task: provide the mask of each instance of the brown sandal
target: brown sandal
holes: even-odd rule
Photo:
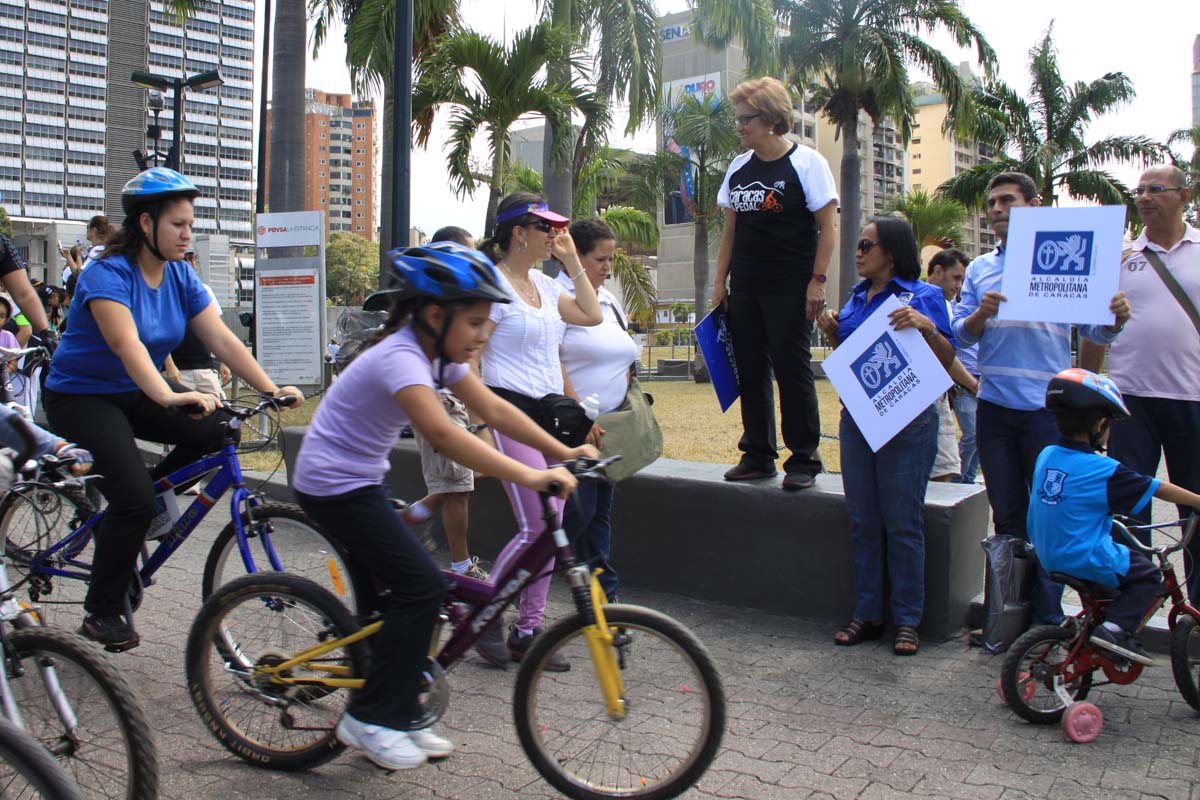
[[[872,623],[857,618],[853,618],[835,634],[835,644],[841,646],[853,646],[867,640],[875,640],[881,638],[883,631],[883,623],[879,622]]]
[[[917,654],[919,649],[919,638],[915,627],[908,625],[901,625],[897,627],[893,650],[895,654],[899,656],[909,656]]]

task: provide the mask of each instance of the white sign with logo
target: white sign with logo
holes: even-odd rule
[[[951,387],[953,382],[917,329],[893,330],[888,315],[903,305],[894,295],[884,300],[853,334],[840,344],[823,362],[823,370],[870,446],[875,453]]]
[[[1121,205],[1071,208],[1047,207],[1020,207],[1011,210],[1001,291],[1008,300],[999,306],[998,319],[1058,323],[1112,325],[1116,321],[1109,308],[1112,297],[1118,291],[1120,266],[1126,209]]]
[[[323,382],[323,362],[325,335],[325,283],[323,225],[322,211],[258,214],[256,225],[258,234],[255,264],[255,335],[257,360],[276,384],[318,388]],[[316,247],[316,254],[271,258],[271,248]]]
[[[258,214],[256,231],[257,235],[256,246],[261,249],[279,247],[314,246],[322,244],[323,227],[320,212],[297,212]]]

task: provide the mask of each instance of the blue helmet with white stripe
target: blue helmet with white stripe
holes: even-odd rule
[[[194,199],[200,195],[200,191],[190,180],[180,173],[166,167],[156,167],[141,172],[125,184],[122,191],[122,207],[127,215],[132,214],[135,209],[147,204],[180,197]]]
[[[483,253],[451,241],[444,241],[428,245],[396,249],[389,253],[392,266],[391,274],[394,285],[390,288],[373,293],[363,302],[365,311],[385,310],[391,302],[417,298],[434,303],[445,303],[468,300],[483,300],[502,303],[512,302],[512,297],[501,284],[495,268],[490,259]]]

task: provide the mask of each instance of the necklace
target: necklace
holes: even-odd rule
[[[522,290],[518,285],[513,274],[505,262],[501,260],[500,265],[509,278],[509,282],[517,290],[520,295],[522,300],[532,306],[536,306],[538,297],[536,288],[531,279],[526,278],[529,288]],[[520,294],[523,291],[528,291],[528,300],[524,294]]]

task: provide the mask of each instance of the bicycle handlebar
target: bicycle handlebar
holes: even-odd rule
[[[10,348],[0,347],[0,363],[7,363],[15,361],[27,356],[39,355],[43,357],[49,357],[49,352],[45,347],[35,346],[36,347],[16,348]]]
[[[227,401],[223,401],[218,409],[232,417],[244,420],[248,419],[268,409],[281,409],[293,405],[296,401],[295,396],[276,397],[260,395],[260,402],[252,408],[235,405]],[[188,405],[168,407],[168,412],[182,413],[196,415],[205,413],[203,407],[193,404]]]
[[[1140,525],[1127,525],[1119,519],[1114,519],[1113,527],[1127,546],[1149,556],[1159,555],[1166,556],[1185,548],[1195,533],[1200,519],[1200,512],[1193,511],[1187,518],[1163,523]],[[1183,531],[1181,538],[1174,544],[1157,548],[1145,545],[1134,537],[1132,531],[1152,530],[1166,528],[1180,526]]]

